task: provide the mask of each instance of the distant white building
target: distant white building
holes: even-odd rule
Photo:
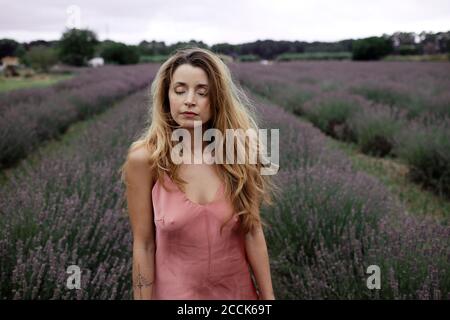
[[[261,59],[260,64],[265,65],[271,65],[274,63],[271,61],[267,60],[263,59],[265,60],[262,60]]]
[[[88,65],[92,67],[96,67],[103,66],[104,64],[104,59],[101,57],[95,57],[93,58],[88,61]]]

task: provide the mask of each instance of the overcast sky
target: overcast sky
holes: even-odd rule
[[[450,0],[328,0],[243,0],[239,1],[193,0],[136,0],[114,1],[76,0],[2,1],[0,13],[0,38],[11,38],[21,42],[39,39],[48,40],[58,40],[66,27],[86,27],[96,32],[100,40],[110,39],[131,44],[136,44],[143,40],[165,41],[167,45],[178,41],[201,40],[210,45],[222,42],[226,42],[234,44],[265,39],[311,41],[334,41],[351,38],[359,38],[371,36],[380,36],[384,33],[392,34],[397,31],[415,32],[428,31],[450,31]]]

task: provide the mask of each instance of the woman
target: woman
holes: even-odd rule
[[[208,50],[199,48],[189,48],[176,51],[159,69],[151,87],[152,99],[152,116],[149,127],[140,138],[131,145],[122,169],[122,177],[127,186],[126,196],[133,235],[133,292],[136,299],[274,299],[267,248],[262,227],[265,223],[261,219],[259,209],[262,202],[272,204],[271,192],[277,189],[268,176],[260,174],[261,162],[239,164],[202,162],[175,162],[174,156],[176,148],[173,133],[180,129],[190,134],[181,143],[183,160],[192,155],[203,155],[206,148],[204,141],[197,143],[194,139],[199,129],[201,137],[209,128],[224,133],[228,129],[258,130],[253,109],[245,95],[233,82],[228,68],[217,55]],[[241,140],[237,147],[245,151],[250,151],[250,144]],[[216,146],[224,140],[216,137]]]

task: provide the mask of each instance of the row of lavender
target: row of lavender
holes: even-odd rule
[[[117,99],[124,97],[144,87],[150,80],[156,69],[157,65],[145,65],[123,66],[119,67],[111,66],[95,69],[83,69],[73,78],[50,87],[18,90],[0,94],[0,168],[11,166],[29,153],[44,141],[59,136],[74,122],[85,119],[106,109]]]
[[[0,227],[2,231],[0,238],[0,294],[3,299],[110,299],[131,298],[131,238],[118,169],[124,159],[127,147],[139,128],[145,125],[142,121],[147,99],[143,92],[139,91],[128,97],[94,121],[90,121],[85,129],[71,141],[48,154],[43,154],[37,164],[33,165],[27,160],[23,161],[15,168],[7,173],[8,182],[2,186],[0,198]],[[66,271],[69,265],[78,265],[81,270],[81,290],[69,290],[66,286],[68,275]]]
[[[352,168],[348,159],[342,153],[327,148],[324,136],[316,127],[293,118],[291,114],[267,102],[258,104],[267,124],[280,129],[281,171],[277,177],[278,183],[285,189],[273,208],[265,207],[262,212],[271,227],[267,230],[267,235],[274,274],[274,286],[279,297],[289,299],[450,299],[450,227],[430,219],[417,219],[411,216],[378,180]],[[366,269],[371,265],[379,266],[381,273],[381,290],[368,289]]]
[[[327,149],[323,134],[311,125],[300,121],[278,107],[259,101],[258,105],[264,128],[280,128],[281,169],[276,178],[284,190],[273,207],[263,209],[262,213],[270,225],[267,234],[276,294],[278,299],[323,298],[449,298],[450,284],[449,228],[429,220],[418,221],[408,216],[379,182],[368,176],[353,170],[348,159],[341,152]],[[83,133],[54,153],[43,156],[40,164],[31,167],[26,161],[8,175],[9,181],[2,188],[0,203],[0,297],[21,299],[131,299],[131,237],[129,223],[125,214],[124,187],[120,182],[118,170],[124,159],[127,148],[143,126],[148,104],[148,97],[141,92],[130,97],[89,125]],[[74,263],[82,270],[82,290],[69,290],[66,286],[66,268]],[[366,285],[365,268],[375,264],[381,268],[381,290],[369,290]]]
[[[232,66],[239,80],[254,91],[265,96],[290,111],[305,117],[324,132],[338,139],[356,143],[362,152],[377,156],[390,156],[399,158],[410,166],[409,175],[412,181],[417,182],[443,196],[450,197],[450,93],[450,63],[425,63],[365,62],[361,63],[343,62],[289,62],[265,66],[254,63]]]

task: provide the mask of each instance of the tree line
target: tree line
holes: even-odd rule
[[[424,31],[418,34],[411,32],[397,32],[391,35],[385,34],[379,37],[371,37],[360,39],[349,39],[333,42],[320,42],[259,40],[252,42],[240,44],[219,43],[209,46],[201,41],[191,40],[187,42],[179,42],[169,45],[162,41],[142,41],[137,45],[130,45],[110,40],[99,41],[95,32],[87,29],[66,29],[59,40],[51,41],[39,40],[21,43],[11,39],[0,39],[0,58],[7,56],[18,56],[23,63],[31,65],[37,62],[40,68],[45,69],[55,61],[59,61],[71,65],[79,66],[86,65],[88,59],[97,56],[103,57],[107,63],[124,64],[134,64],[140,62],[153,61],[158,62],[158,56],[162,60],[176,49],[188,46],[195,46],[207,48],[217,53],[237,58],[250,55],[256,59],[266,59],[271,60],[282,54],[330,53],[351,52],[353,60],[377,60],[389,54],[403,55],[438,54],[450,54],[450,31],[434,33]]]

